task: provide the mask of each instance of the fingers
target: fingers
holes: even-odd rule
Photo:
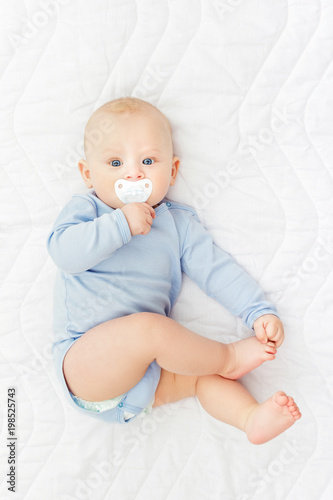
[[[268,340],[268,339],[265,328],[262,325],[258,324],[260,325],[256,326],[255,331],[256,336],[260,342],[266,344]]]
[[[146,208],[148,210],[147,214],[148,212],[152,218],[155,218],[156,216],[155,211],[149,204],[145,202],[146,203],[142,203],[142,206]]]
[[[156,216],[155,211],[148,203],[138,203],[133,203],[125,204],[121,209],[125,216],[129,226],[132,236],[139,235],[137,234],[145,235],[149,233],[151,229],[152,223]]]
[[[279,339],[281,340],[276,341],[275,345],[277,346],[275,347],[280,347],[282,345],[284,338],[285,337],[281,338]]]
[[[153,219],[150,215],[146,217],[145,222],[146,222],[145,227],[141,233],[142,234],[148,234],[150,232],[152,224],[153,224]]]
[[[268,323],[266,326],[266,331],[267,335],[270,340],[275,342],[276,347],[280,347],[283,342],[284,338],[284,332],[282,324],[278,326],[273,324]]]
[[[148,225],[148,227],[145,227],[141,234],[145,235],[149,233],[152,225],[153,223],[153,219],[157,217],[156,216],[154,209],[151,206],[146,203],[142,203],[142,204],[144,207],[145,212],[147,215],[145,219],[145,220]]]
[[[255,333],[259,341],[263,343],[270,341],[274,342],[276,348],[280,347],[284,340],[284,330],[283,325],[279,318],[273,315],[264,315],[260,317],[255,321],[254,326]]]
[[[150,232],[152,224],[153,224],[153,219],[157,217],[154,210],[151,206],[146,203],[141,203],[141,205],[146,215],[145,220],[146,223],[144,228],[143,229],[139,234],[146,235]]]
[[[151,226],[153,222],[153,218],[151,216],[147,216],[146,218],[146,222]]]

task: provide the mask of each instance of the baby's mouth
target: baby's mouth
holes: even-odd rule
[[[149,179],[145,178],[138,181],[129,181],[124,179],[120,179],[116,181],[115,186],[115,192],[118,198],[125,204],[136,202],[146,202],[150,196],[152,192],[152,183]]]

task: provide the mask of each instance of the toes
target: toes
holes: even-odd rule
[[[282,391],[278,391],[273,397],[277,404],[281,405],[279,406],[283,406],[287,405],[287,404],[289,400],[288,396]]]
[[[292,397],[288,397],[289,400],[287,404],[288,409],[293,417],[298,420],[301,416],[301,414],[297,405]]]
[[[296,404],[292,407],[290,408],[292,408],[291,412],[294,414],[299,414],[300,412],[298,407]]]
[[[290,413],[291,416],[296,420],[300,419],[302,415],[297,405],[292,397],[286,395],[283,391],[278,391],[273,397],[273,398],[277,404],[281,406],[285,406]]]
[[[271,354],[276,354],[277,350],[274,343],[268,342],[270,343],[265,344],[265,352]]]
[[[302,415],[298,408],[297,409],[297,410],[293,412],[292,413],[293,416],[296,421],[298,419],[301,418]]]

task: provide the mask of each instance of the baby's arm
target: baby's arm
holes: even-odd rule
[[[48,238],[47,245],[49,252],[57,267],[66,272],[73,274],[80,273],[92,268],[110,256],[119,248],[131,240],[131,232],[124,214],[120,209],[98,216],[96,206],[85,196],[74,196],[60,213]]]
[[[259,317],[267,316],[277,318],[277,311],[274,305],[266,299],[263,291],[253,278],[238,264],[232,256],[215,245],[210,235],[200,223],[196,215],[192,215],[189,220],[186,233],[183,240],[181,261],[184,272],[194,281],[210,296],[218,301],[233,314],[242,318],[243,322],[251,328]],[[279,341],[283,337],[279,336]],[[269,334],[271,335],[270,325]]]

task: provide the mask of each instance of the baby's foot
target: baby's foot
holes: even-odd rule
[[[274,342],[267,342],[266,344],[262,344],[256,337],[250,337],[240,341],[225,345],[228,349],[228,361],[225,365],[225,368],[218,374],[225,378],[232,379],[237,379],[259,366],[266,361],[275,359],[276,350]]]
[[[292,397],[287,396],[284,392],[279,391],[262,404],[257,404],[251,409],[245,425],[245,431],[250,442],[254,444],[262,444],[274,438],[286,430],[294,424],[297,419],[301,418],[301,414],[297,406]]]

